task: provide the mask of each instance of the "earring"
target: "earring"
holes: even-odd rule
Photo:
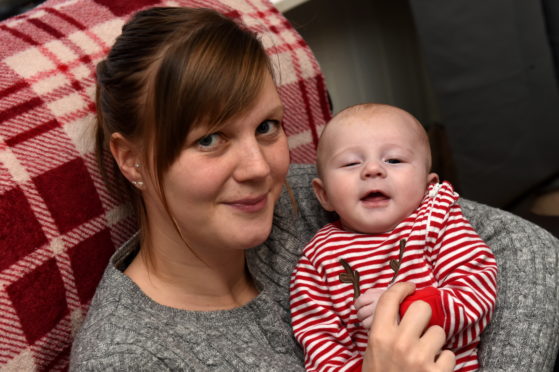
[[[132,184],[139,189],[142,189],[144,185],[143,181],[131,181]],[[138,170],[140,167],[141,166],[139,162],[137,162],[134,164],[134,168]]]
[[[144,184],[143,181],[131,181],[132,184],[139,189],[143,189]]]

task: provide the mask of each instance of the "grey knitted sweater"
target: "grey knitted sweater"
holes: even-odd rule
[[[85,321],[76,337],[72,350],[70,370],[81,371],[292,371],[303,370],[303,356],[291,333],[288,302],[290,274],[303,247],[317,229],[327,222],[329,217],[315,200],[309,182],[315,174],[313,165],[293,165],[287,180],[297,201],[297,209],[285,191],[277,204],[271,236],[263,245],[247,252],[248,267],[261,293],[245,306],[228,311],[200,312],[177,310],[154,303],[122,272],[137,251],[137,242],[133,239],[114,254],[98,288]],[[558,256],[559,241],[538,227],[500,210],[462,200],[463,211],[481,236],[495,252],[499,267],[497,308],[491,324],[482,336],[480,362],[484,370],[513,370],[536,371],[552,370],[557,351],[559,332]]]

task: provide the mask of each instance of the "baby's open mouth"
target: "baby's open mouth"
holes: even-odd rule
[[[364,201],[380,201],[389,199],[389,197],[387,195],[380,191],[373,191],[364,196],[361,200]]]

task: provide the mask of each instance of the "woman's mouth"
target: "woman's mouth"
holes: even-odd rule
[[[255,197],[249,197],[241,199],[235,200],[231,202],[225,203],[232,207],[241,211],[249,213],[253,213],[258,212],[262,210],[266,207],[268,198],[267,199],[267,194],[265,194]]]

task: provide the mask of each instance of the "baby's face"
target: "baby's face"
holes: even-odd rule
[[[413,117],[402,111],[396,110],[384,110],[370,115],[362,113],[331,123],[323,136],[319,158],[322,179],[314,182],[313,186],[322,205],[328,210],[336,210],[344,227],[349,230],[364,233],[379,233],[389,231],[414,211],[423,199],[428,183],[436,180],[436,175],[428,172],[430,165],[430,153],[424,131]]]

